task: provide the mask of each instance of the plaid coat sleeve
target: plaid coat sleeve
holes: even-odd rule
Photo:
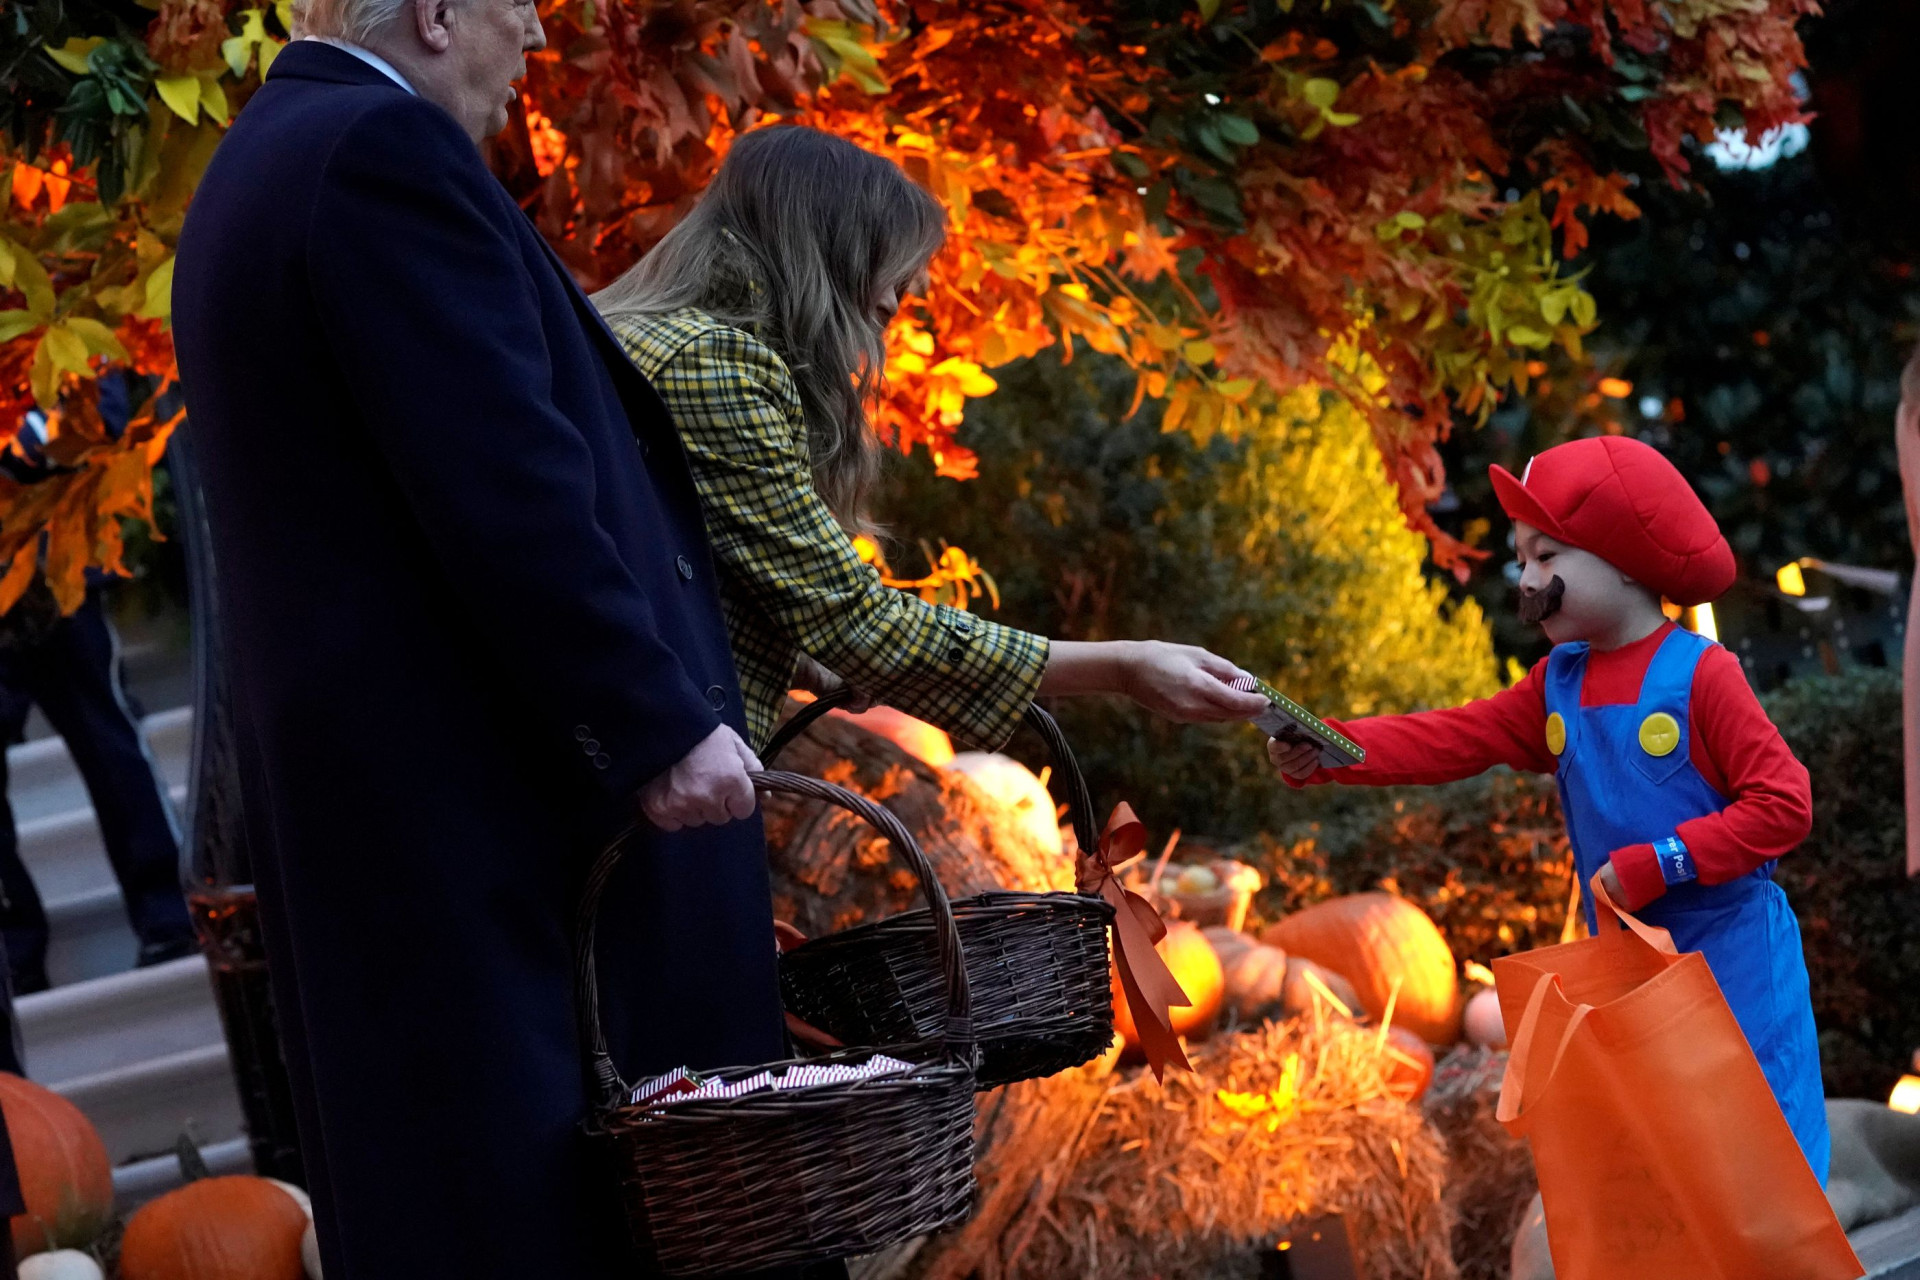
[[[681,432],[727,589],[742,607],[731,612],[745,624],[733,637],[738,648],[770,643],[809,655],[876,700],[933,723],[972,748],[995,749],[1010,736],[1037,690],[1049,654],[1046,638],[991,623],[960,609],[930,604],[883,583],[876,569],[865,563],[813,485],[802,405],[787,367],[770,348],[743,331],[717,324],[702,329],[650,374]],[[744,673],[765,655],[741,654],[737,664]]]

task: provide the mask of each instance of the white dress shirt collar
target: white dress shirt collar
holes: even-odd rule
[[[334,37],[315,35],[307,35],[299,38],[326,44],[345,51],[382,73],[407,92],[417,96],[417,92],[413,87],[390,62],[379,55],[356,44]]]

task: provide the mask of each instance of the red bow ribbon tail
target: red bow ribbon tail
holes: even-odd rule
[[[1145,847],[1145,828],[1125,802],[1116,806],[1102,834],[1099,847],[1083,879],[1082,892],[1094,890],[1114,908],[1114,960],[1140,1045],[1157,1079],[1163,1079],[1168,1066],[1191,1072],[1191,1067],[1171,1025],[1170,1008],[1191,1006],[1191,1001],[1167,967],[1155,946],[1168,932],[1159,915],[1142,896],[1122,887],[1111,870]]]

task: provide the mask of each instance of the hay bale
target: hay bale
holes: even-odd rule
[[[1440,1062],[1424,1101],[1425,1114],[1446,1144],[1449,1166],[1446,1200],[1453,1222],[1453,1257],[1462,1280],[1508,1280],[1513,1241],[1528,1204],[1538,1189],[1529,1148],[1523,1140],[1513,1138],[1494,1117],[1507,1054],[1473,1046],[1461,1046]]]
[[[840,784],[884,805],[908,827],[933,866],[953,900],[998,888],[1037,891],[1071,890],[1074,864],[1057,840],[1048,848],[1035,843],[1025,816],[994,799],[963,774],[931,766],[854,721],[829,716],[816,723],[780,756],[777,767]],[[763,807],[776,916],[809,936],[821,936],[922,905],[917,882],[878,832],[850,812],[816,801],[782,794],[764,797]]]
[[[981,1169],[982,1213],[975,1221],[859,1274],[896,1280],[1056,1280],[1064,1276],[1158,1277],[1162,1280],[1255,1280],[1263,1253],[1298,1219],[1334,1212],[1347,1216],[1365,1280],[1457,1280],[1450,1254],[1451,1215],[1442,1195],[1447,1163],[1441,1141],[1416,1110],[1388,1093],[1389,1060],[1373,1031],[1325,1014],[1220,1037],[1190,1051],[1197,1074],[1156,1082],[1150,1073],[1086,1068],[1023,1087],[1013,1145],[991,1144]]]

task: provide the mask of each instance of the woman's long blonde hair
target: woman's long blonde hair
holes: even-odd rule
[[[946,219],[939,203],[890,161],[833,135],[802,126],[775,126],[741,134],[699,204],[640,261],[593,299],[608,320],[697,307],[722,322],[752,331],[781,356],[792,373],[805,411],[815,487],[844,525],[862,525],[865,501],[878,474],[882,450],[867,413],[880,392],[884,368],[884,329],[874,318],[875,303],[889,288],[902,295],[944,241]]]

